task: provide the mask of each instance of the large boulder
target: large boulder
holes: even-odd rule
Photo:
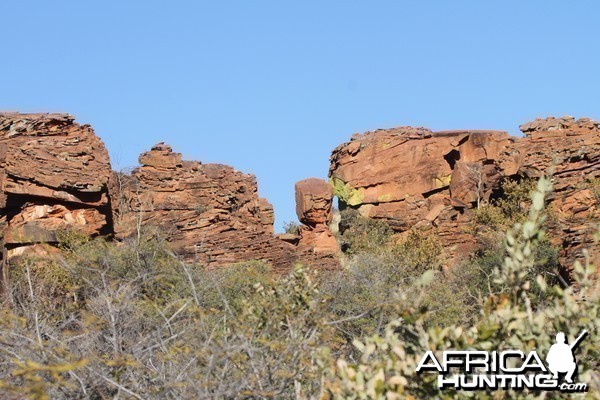
[[[315,178],[309,178],[297,182],[295,186],[296,210],[299,221],[305,225],[299,228],[299,247],[302,251],[307,252],[337,254],[339,250],[339,246],[335,237],[330,230],[328,225],[331,221],[333,216],[332,211],[333,190],[327,182],[321,179]]]
[[[332,207],[333,191],[330,185],[324,180],[316,178],[309,178],[297,182],[295,185],[296,211],[299,221],[306,225],[313,226],[320,224],[327,224],[331,222],[332,214]]]
[[[22,247],[29,247],[38,243],[57,242],[57,231],[74,230],[90,236],[111,232],[108,186],[111,170],[108,153],[103,143],[94,133],[90,126],[77,124],[72,116],[65,114],[34,114],[0,113],[0,227],[5,258],[23,253]]]
[[[507,133],[498,131],[455,131],[433,132],[424,128],[401,127],[392,129],[375,131],[353,136],[351,141],[336,148],[331,155],[330,180],[342,206],[356,208],[363,216],[386,220],[394,230],[404,231],[418,225],[435,223],[441,214],[468,207],[470,203],[490,196],[492,189],[490,183],[497,174],[500,152],[512,142]],[[477,195],[473,196],[475,186],[479,188]],[[488,179],[479,179],[485,175],[490,175]]]

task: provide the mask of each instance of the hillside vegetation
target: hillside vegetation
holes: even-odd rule
[[[560,397],[560,392],[442,392],[437,389],[435,375],[415,374],[415,369],[424,352],[476,348],[489,351],[513,348],[546,354],[556,332],[563,331],[570,339],[586,328],[590,337],[577,348],[578,380],[589,385],[588,397],[599,398],[598,348],[594,341],[599,332],[599,289],[594,266],[587,262],[574,264],[571,286],[559,278],[556,249],[545,239],[545,199],[551,188],[550,179],[542,178],[539,182],[505,187],[510,194],[504,201],[477,209],[476,228],[487,243],[484,250],[458,265],[447,266],[436,236],[415,230],[400,239],[384,224],[344,210],[339,238],[344,248],[343,270],[319,271],[298,265],[288,276],[276,276],[266,263],[252,262],[207,271],[202,265],[185,263],[168,250],[162,233],[146,226],[137,236],[119,244],[66,231],[61,234],[61,254],[51,258],[23,258],[13,267],[0,318],[0,389],[3,398],[58,399],[84,398],[99,399],[291,398],[308,399],[547,398]]]

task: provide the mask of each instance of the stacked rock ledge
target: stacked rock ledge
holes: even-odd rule
[[[469,130],[434,132],[424,128],[404,127],[375,131],[353,136],[350,141],[337,147],[331,154],[329,178],[342,207],[350,207],[359,211],[362,216],[385,220],[396,232],[406,232],[412,229],[432,230],[441,240],[448,258],[455,260],[472,253],[483,245],[472,231],[473,209],[490,201],[504,180],[527,177],[538,178],[554,165],[553,192],[550,209],[557,217],[556,222],[550,226],[550,238],[561,250],[559,259],[566,270],[576,260],[584,257],[583,248],[589,249],[592,261],[599,262],[600,251],[592,239],[600,220],[598,198],[586,184],[600,178],[600,123],[586,118],[576,120],[572,117],[550,118],[535,120],[520,127],[525,137],[515,138],[502,131]]]

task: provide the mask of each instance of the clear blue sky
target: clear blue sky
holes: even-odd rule
[[[0,109],[22,111],[52,111],[73,113],[79,122],[92,124],[109,149],[115,168],[137,165],[137,154],[164,140],[189,159],[228,164],[257,176],[260,194],[274,204],[279,231],[284,221],[295,220],[293,187],[296,180],[308,177],[327,177],[329,152],[356,132],[400,125],[426,126],[435,130],[466,128],[504,129],[516,135],[520,124],[540,116],[569,114],[600,119],[600,2],[594,1],[229,1],[4,1],[0,8]]]

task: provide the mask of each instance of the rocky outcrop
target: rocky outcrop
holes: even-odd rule
[[[60,231],[74,231],[91,236],[113,233],[120,240],[139,234],[140,226],[156,226],[160,229],[173,250],[187,261],[199,262],[211,268],[252,260],[264,260],[274,265],[276,271],[288,270],[296,261],[320,268],[338,268],[338,244],[329,227],[332,217],[332,196],[336,194],[342,206],[356,208],[363,216],[386,220],[398,233],[414,229],[433,229],[443,242],[449,257],[455,258],[469,254],[482,245],[472,225],[474,209],[498,196],[501,183],[508,178],[538,176],[555,164],[550,231],[553,242],[560,247],[563,263],[568,266],[588,248],[593,259],[599,262],[600,250],[592,241],[600,218],[600,123],[590,120],[567,117],[541,119],[521,126],[524,138],[512,138],[506,132],[473,130],[433,132],[424,128],[404,127],[365,133],[336,148],[331,156],[330,183],[312,178],[296,183],[296,211],[302,225],[297,234],[273,235],[273,207],[258,195],[256,178],[225,165],[186,161],[163,142],[140,156],[140,166],[128,174],[111,172],[107,150],[90,126],[77,124],[70,115],[0,113],[0,227],[3,260],[29,251],[44,254],[38,243],[57,243]]]
[[[552,233],[563,249],[563,260],[566,264],[581,256],[580,251],[583,246],[591,247],[591,233],[599,220],[597,199],[585,184],[600,176],[599,161],[600,131],[597,123],[588,119],[550,118],[523,125],[524,138],[511,138],[507,133],[498,131],[455,131],[433,132],[424,128],[405,127],[375,131],[353,136],[351,141],[343,144],[334,150],[331,157],[330,180],[342,206],[356,208],[363,216],[386,220],[395,231],[402,232],[414,228],[434,229],[445,245],[448,255],[453,258],[469,254],[478,247],[478,239],[470,229],[472,218],[471,210],[483,202],[488,202],[505,178],[520,176],[536,177],[543,173],[553,162],[557,163],[552,205],[563,217]]]
[[[299,248],[305,252],[310,252],[333,255],[337,254],[339,250],[339,246],[335,237],[330,230],[328,225],[331,221],[333,216],[332,209],[333,191],[331,187],[326,181],[315,178],[309,178],[297,182],[295,186],[296,207],[296,211],[298,218],[304,225],[299,228]]]
[[[118,240],[137,235],[142,226],[159,228],[170,244],[172,250],[187,261],[199,262],[211,268],[252,260],[263,260],[272,264],[276,271],[288,270],[296,261],[329,268],[338,264],[332,251],[324,251],[323,242],[334,238],[324,228],[330,215],[331,194],[327,200],[325,215],[320,215],[321,209],[307,210],[309,218],[321,218],[316,225],[312,225],[295,242],[276,237],[273,232],[274,211],[268,201],[258,196],[256,178],[224,165],[185,161],[166,144],[160,143],[139,157],[141,166],[129,174],[111,172],[108,153],[90,126],[77,124],[71,116],[64,114],[26,114],[0,113],[0,228],[4,260],[27,253],[44,254],[50,248],[37,246],[41,243],[57,243],[63,231],[75,231],[85,235],[114,234]]]
[[[600,246],[594,242],[594,234],[599,231],[600,221],[600,122],[584,118],[576,120],[572,117],[538,119],[519,127],[526,137],[516,140],[513,146],[505,151],[501,163],[506,175],[514,174],[535,177],[542,175],[549,165],[554,167],[553,184],[554,191],[551,198],[551,209],[550,239],[560,248],[565,267],[570,268],[575,260],[583,257],[582,249],[588,249],[593,262],[600,266]]]
[[[52,243],[57,241],[57,232],[67,230],[77,231],[90,236],[111,232],[112,225],[108,193],[108,185],[111,169],[107,150],[89,125],[81,125],[74,122],[74,118],[66,114],[34,114],[0,113],[0,230],[2,234],[3,258],[21,254],[38,243]]]
[[[256,177],[242,173],[228,166],[217,164],[206,164],[196,161],[183,161],[181,155],[172,151],[171,146],[160,143],[139,157],[141,166],[133,171],[131,175],[115,174],[111,190],[115,213],[115,230],[118,238],[124,238],[137,234],[137,226],[157,226],[165,235],[173,250],[187,261],[199,262],[210,268],[214,268],[251,260],[264,260],[273,265],[276,271],[288,270],[296,261],[308,262],[316,266],[319,260],[312,256],[308,248],[299,249],[295,244],[275,236],[273,230],[274,215],[272,207],[268,201],[258,196]]]
[[[176,253],[186,260],[199,262],[211,267],[258,259],[264,259],[282,268],[295,260],[294,247],[273,237],[273,209],[265,199],[258,197],[256,178],[252,175],[242,173],[228,166],[217,164],[205,164],[195,161],[183,161],[181,155],[172,151],[171,146],[160,143],[139,157],[140,166],[129,175],[115,175],[111,198],[118,199],[119,206],[115,208],[115,229],[117,237],[124,238],[138,233],[135,226],[154,226],[160,228]]]
[[[471,253],[476,246],[476,239],[456,227],[470,218],[463,210],[470,207],[469,203],[489,197],[497,180],[501,151],[512,143],[507,133],[496,131],[456,131],[434,132],[424,128],[401,127],[393,129],[375,131],[353,136],[351,141],[340,146],[334,150],[331,157],[330,180],[342,205],[356,208],[363,216],[385,220],[394,230],[401,232],[416,227],[432,226],[438,228],[439,235],[446,236],[447,249],[451,255]]]

